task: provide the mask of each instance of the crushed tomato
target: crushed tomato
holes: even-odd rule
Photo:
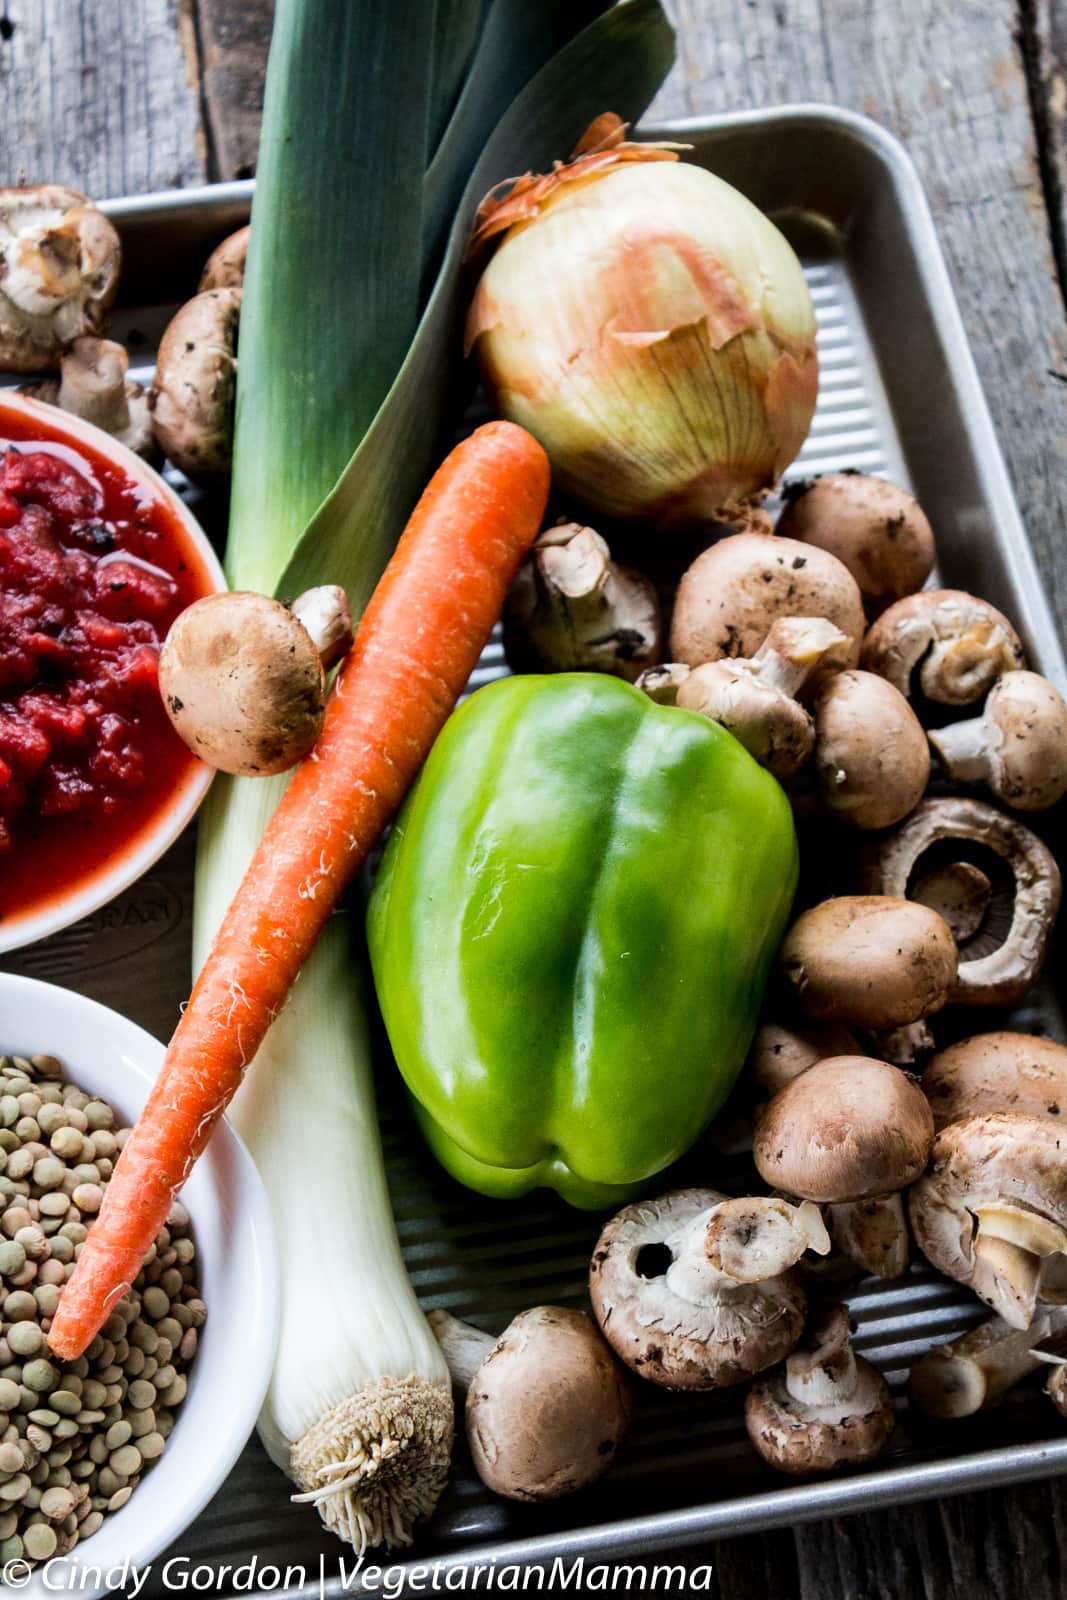
[[[196,764],[171,727],[158,694],[159,647],[178,612],[212,585],[182,525],[164,503],[106,458],[57,434],[53,439],[15,413],[0,412],[0,917],[24,913],[112,863],[152,821]]]

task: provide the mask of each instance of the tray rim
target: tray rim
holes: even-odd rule
[[[1055,1437],[918,1463],[908,1463],[691,1506],[525,1538],[483,1542],[453,1552],[374,1557],[374,1564],[393,1570],[491,1565],[546,1566],[559,1558],[648,1559],[713,1538],[725,1538],[1014,1483],[1034,1481],[1067,1472],[1067,1437]],[[1025,599],[1027,627],[1043,672],[1067,689],[1067,664],[1056,623],[1020,513],[923,185],[911,156],[896,135],[862,113],[819,102],[790,102],[772,106],[640,123],[639,137],[684,141],[687,135],[793,126],[851,138],[872,153],[892,179],[903,223],[914,247],[919,279],[948,355],[956,401],[975,454],[975,468],[1012,584]],[[151,219],[177,211],[250,210],[256,181],[248,179],[104,200],[100,207],[117,223]],[[320,1582],[322,1596],[342,1594],[339,1578]],[[343,1593],[366,1593],[358,1578]]]

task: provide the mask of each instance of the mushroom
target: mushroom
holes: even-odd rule
[[[924,1171],[934,1137],[933,1117],[928,1102],[914,1080],[890,1064],[862,1056],[842,1056],[821,1060],[780,1090],[761,1112],[754,1131],[753,1154],[758,1172],[766,1183],[788,1194],[821,1203],[834,1204],[890,1195],[910,1185]]]
[[[1045,1392],[1061,1416],[1067,1419],[1067,1324],[1058,1320],[1063,1314],[1062,1308],[1045,1314],[1039,1321],[1048,1321],[1051,1327],[1040,1339],[1033,1340],[1034,1329],[1029,1330],[1034,1347],[1030,1352],[1036,1362],[1050,1367],[1045,1386]]]
[[[862,666],[891,682],[905,697],[911,693],[912,674],[918,669],[919,686],[927,700],[950,705],[967,705],[982,697],[1002,673],[1026,666],[1022,646],[1008,619],[990,604],[960,590],[932,590],[905,597],[888,608],[870,628],[863,646]]]
[[[906,1273],[910,1264],[910,1242],[901,1192],[896,1192],[860,1200],[829,1205],[824,1208],[824,1220],[836,1249],[865,1274],[887,1280],[897,1279]]]
[[[251,231],[250,225],[246,225],[228,236],[213,250],[204,267],[198,286],[198,293],[221,288],[243,288],[247,255]]]
[[[111,222],[81,192],[58,185],[45,184],[0,189],[0,368],[18,372],[33,372],[55,367],[63,351],[82,335],[102,333],[118,287],[121,258],[121,242]]]
[[[934,1347],[911,1366],[909,1378],[909,1395],[912,1406],[921,1414],[941,1420],[966,1418],[993,1404],[1018,1383],[1041,1366],[1043,1357],[1032,1348],[1056,1329],[1067,1327],[1067,1307],[1056,1307],[1040,1313],[1029,1329],[1014,1328],[998,1316],[985,1320],[962,1337]]]
[[[947,923],[958,946],[973,938],[983,923],[991,902],[993,887],[989,876],[971,862],[950,860],[917,877],[908,897],[938,912]]]
[[[1067,1172],[1063,1130],[1057,1121],[1016,1112],[967,1117],[942,1129],[935,1139],[929,1171],[910,1189],[909,1211],[914,1239],[937,1271],[968,1286],[1013,1328],[1028,1328],[1040,1301],[1059,1303],[1064,1299],[1063,1252],[1067,1250]]]
[[[946,1048],[931,1058],[920,1084],[931,1105],[937,1130],[965,1118],[997,1112],[1017,1112],[1054,1119],[1067,1118],[1067,1048],[1051,1040],[1016,1032],[999,1031],[971,1036]]]
[[[667,705],[676,705],[679,688],[686,679],[692,669],[683,663],[670,662],[647,668],[641,672],[635,681],[635,686],[657,703]]]
[[[679,586],[670,635],[671,658],[692,666],[725,658],[752,658],[776,620],[782,617],[825,617],[851,640],[845,665],[857,665],[865,622],[860,592],[853,577],[836,557],[816,547],[773,535],[746,533],[726,537],[704,551],[686,571]]]
[[[1061,897],[1061,876],[1055,860],[1045,844],[1022,823],[975,799],[953,797],[923,801],[901,825],[869,846],[861,868],[861,887],[874,894],[918,898],[916,886],[942,885],[945,880],[932,875],[971,853],[980,853],[982,875],[991,882],[988,906],[976,931],[960,940],[959,966],[949,993],[950,1002],[994,1006],[1013,1006],[1027,994],[1041,971]],[[992,874],[999,867],[999,880],[994,886]]]
[[[933,535],[928,519],[913,494],[886,480],[854,472],[840,472],[788,485],[784,492],[785,505],[777,525],[777,533],[825,549],[842,561],[856,579],[869,615],[877,616],[896,600],[922,589],[936,559]]]
[[[747,1068],[757,1103],[766,1101],[817,1062],[828,1057],[862,1054],[859,1042],[847,1028],[831,1023],[807,1023],[790,1026],[768,1020],[757,1029],[749,1054]]]
[[[159,349],[150,399],[154,433],[161,449],[179,469],[193,479],[209,481],[229,473],[232,460],[237,361],[236,352],[241,289],[215,289],[197,295],[178,310],[165,331]]]
[[[926,1021],[921,1020],[886,1030],[869,1030],[869,1037],[874,1049],[872,1053],[898,1067],[910,1069],[915,1067],[937,1047],[933,1033]]]
[[[737,1383],[781,1359],[794,1346],[802,1331],[806,1301],[804,1288],[789,1270],[808,1249],[825,1254],[830,1244],[817,1206],[794,1206],[773,1197],[730,1199],[710,1189],[690,1188],[626,1207],[604,1226],[590,1265],[590,1292],[594,1313],[606,1339],[621,1359],[636,1372],[658,1385],[674,1389],[711,1389]]]
[[[828,671],[845,661],[852,641],[831,622],[821,617],[790,617],[777,620],[751,659],[708,662],[691,668],[676,689],[676,705],[698,712],[729,730],[760,764],[781,780],[791,776],[809,759],[815,740],[813,720],[795,697],[815,674]]]
[[[61,358],[59,375],[21,386],[21,392],[58,407],[101,428],[141,456],[150,459],[156,452],[147,395],[140,384],[127,377],[129,358],[123,345],[85,334],[76,339]]]
[[[549,1501],[584,1487],[604,1475],[628,1431],[632,1414],[631,1381],[584,1312],[553,1306],[541,1306],[519,1313],[496,1340],[440,1310],[428,1315],[457,1389],[466,1391],[465,1420],[467,1438],[476,1470],[487,1487],[506,1498],[527,1502]]]
[[[159,658],[159,688],[171,722],[188,747],[210,766],[235,775],[270,775],[286,770],[310,751],[320,734],[325,710],[325,674],[351,643],[351,621],[343,589],[325,585],[323,591],[309,591],[290,608],[265,596],[248,592],[213,593],[184,609],[169,630]]]
[[[985,783],[992,793],[1014,809],[1030,812],[1049,808],[1067,793],[1067,705],[1052,684],[1036,673],[1021,670],[1004,672],[991,689],[981,716],[931,731],[928,738],[951,781]]]
[[[787,1357],[783,1368],[754,1383],[745,1400],[745,1424],[750,1440],[763,1459],[778,1471],[800,1475],[866,1462],[881,1453],[892,1435],[895,1418],[893,1399],[886,1381],[876,1368],[851,1349],[847,1308],[839,1305],[821,1313],[802,1345]]]
[[[779,967],[805,1016],[819,1021],[840,1022],[874,1030],[897,1028],[939,1011],[949,997],[956,974],[957,950],[949,928],[938,913],[896,894],[839,896],[810,907],[792,924],[779,951]]]
[[[504,646],[509,663],[518,671],[588,670],[609,673],[632,682],[661,654],[662,630],[656,587],[643,574],[613,562],[607,542],[591,528],[570,522],[543,532],[512,585],[504,610]]]
[[[890,827],[910,813],[921,800],[929,778],[930,761],[926,735],[905,697],[888,681],[869,672],[853,670],[831,677],[822,687],[815,705],[815,770],[823,803],[835,817],[863,831]]]

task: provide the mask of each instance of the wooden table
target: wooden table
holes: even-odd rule
[[[679,58],[652,111],[672,116],[808,99],[852,107],[880,120],[903,139],[917,164],[928,193],[987,395],[1043,573],[1061,620],[1067,618],[1067,236],[1067,7],[1058,0],[674,0]],[[0,183],[41,179],[69,182],[99,198],[249,174],[254,161],[271,0],[0,0]],[[732,1600],[978,1600],[1059,1600],[1067,1591],[1067,1491],[1050,1481],[720,1543],[698,1557],[714,1563],[719,1595]],[[173,1023],[157,995],[124,991],[120,956],[172,931],[181,908],[170,879],[189,871],[181,852],[139,897],[121,903],[93,932],[99,946],[71,937],[49,955],[48,975],[93,993],[164,1035]],[[241,1517],[245,1479],[239,1466],[229,1486],[230,1520]],[[8,965],[43,971],[32,950]],[[245,1523],[242,1544],[255,1544],[255,1527]]]

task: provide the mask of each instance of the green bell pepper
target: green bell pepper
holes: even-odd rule
[[[797,847],[790,806],[777,783],[730,734],[695,713],[658,704],[611,676],[572,674],[509,677],[475,693],[445,726],[393,829],[369,906],[368,937],[378,996],[392,1047],[428,1143],[447,1170],[475,1191],[506,1198],[548,1185],[577,1207],[596,1208],[623,1203],[693,1143],[725,1099],[742,1065],[754,1028],[769,967],[784,930],[796,885]]]

